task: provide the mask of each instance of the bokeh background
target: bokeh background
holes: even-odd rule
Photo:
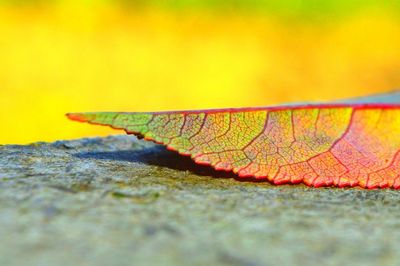
[[[64,117],[64,113],[78,111],[156,111],[163,110],[259,106],[296,101],[330,100],[392,90],[400,87],[400,1],[390,0],[373,1],[369,0],[237,0],[233,1],[223,0],[135,0],[60,0],[56,1],[22,0],[0,0],[0,143],[24,143],[104,135],[116,132],[106,128],[70,122]]]

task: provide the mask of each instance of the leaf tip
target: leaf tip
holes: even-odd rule
[[[66,115],[68,119],[75,121],[84,122],[88,122],[89,120],[87,116],[85,114],[81,113],[67,113]]]

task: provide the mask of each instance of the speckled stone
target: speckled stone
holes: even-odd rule
[[[311,188],[301,185],[274,186],[267,183],[240,182],[230,173],[214,171],[208,167],[195,165],[189,158],[180,156],[154,144],[140,141],[131,136],[111,136],[113,137],[46,143],[39,143],[23,146],[0,146],[0,265],[255,265],[339,265],[343,264],[360,265],[394,265],[400,261],[400,191],[327,188]]]

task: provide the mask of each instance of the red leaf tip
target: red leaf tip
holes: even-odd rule
[[[87,122],[89,120],[87,116],[82,113],[67,113],[66,116],[71,120],[82,122]]]

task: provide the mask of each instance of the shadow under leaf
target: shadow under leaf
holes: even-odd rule
[[[150,165],[159,166],[181,171],[189,171],[197,175],[204,176],[210,176],[218,178],[233,178],[242,181],[257,181],[251,178],[240,178],[232,172],[218,171],[210,166],[196,164],[190,157],[179,155],[178,153],[168,150],[162,146],[154,146],[156,147],[145,148],[141,150],[131,150],[109,151],[101,151],[83,152],[74,154],[75,157],[83,159],[113,160],[118,161],[123,161],[141,163]]]

